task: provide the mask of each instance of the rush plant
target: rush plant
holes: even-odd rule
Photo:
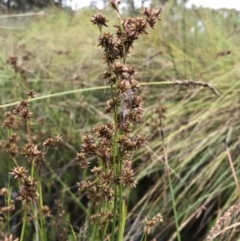
[[[121,1],[110,0],[110,4],[116,16],[117,22],[113,27],[117,30],[113,34],[107,31],[103,31],[103,27],[107,27],[108,18],[101,13],[94,14],[91,19],[92,23],[98,26],[100,33],[98,40],[98,45],[102,48],[106,65],[106,69],[103,73],[102,77],[111,87],[111,98],[107,101],[104,113],[112,116],[112,122],[100,125],[94,128],[92,134],[87,135],[82,138],[82,142],[81,151],[76,155],[81,167],[87,171],[88,168],[94,177],[78,182],[79,191],[85,191],[90,203],[89,210],[89,225],[88,234],[89,240],[114,240],[123,241],[127,212],[127,198],[125,195],[125,189],[130,188],[135,188],[137,184],[132,166],[131,158],[135,152],[147,144],[147,142],[144,136],[135,136],[133,133],[134,126],[142,122],[143,105],[143,101],[139,90],[140,86],[134,75],[137,69],[127,63],[130,51],[133,47],[134,43],[141,35],[147,34],[147,27],[154,29],[157,21],[160,20],[161,9],[156,10],[145,8],[142,12],[143,17],[129,18],[121,19],[119,8]],[[150,233],[154,225],[163,220],[159,213],[152,221],[145,220],[145,233]],[[88,160],[89,157],[93,160],[90,164]]]
[[[154,29],[156,24],[160,19],[161,9],[155,10],[148,8],[143,9],[141,17],[121,19],[119,8],[121,1],[111,0],[110,5],[116,16],[117,22],[114,26],[116,32],[112,33],[103,31],[103,27],[107,27],[108,18],[101,13],[94,14],[91,19],[92,23],[98,26],[100,33],[98,44],[102,49],[104,55],[103,59],[106,65],[106,69],[102,75],[103,80],[110,85],[111,97],[107,102],[104,112],[113,121],[93,127],[92,133],[82,137],[81,148],[76,157],[78,163],[85,173],[77,184],[79,191],[88,197],[88,208],[83,207],[86,214],[86,225],[80,228],[81,232],[77,235],[71,225],[71,233],[64,228],[64,211],[59,211],[59,217],[57,221],[51,223],[45,218],[52,216],[50,208],[44,204],[42,183],[43,185],[42,169],[48,167],[45,157],[50,147],[63,140],[60,136],[39,141],[37,137],[33,135],[33,114],[30,108],[30,104],[36,93],[30,89],[27,93],[28,98],[21,100],[12,111],[5,112],[5,119],[2,126],[4,130],[5,140],[1,142],[1,149],[12,157],[13,162],[9,162],[10,175],[17,180],[18,190],[17,200],[21,201],[22,206],[19,210],[21,218],[21,231],[18,240],[22,241],[30,238],[43,241],[50,240],[47,231],[49,224],[54,224],[59,231],[58,240],[67,240],[69,235],[75,240],[87,240],[96,241],[100,240],[123,241],[124,237],[128,211],[127,202],[127,189],[136,187],[137,183],[134,173],[132,162],[134,152],[145,146],[147,142],[144,136],[134,135],[133,131],[135,126],[142,123],[143,105],[143,100],[140,94],[140,86],[135,77],[136,68],[127,63],[130,51],[140,36],[147,33],[147,27]],[[13,239],[10,222],[11,214],[15,209],[14,202],[11,198],[11,189],[1,189],[0,193],[5,199],[5,207],[1,207],[1,211],[4,215],[4,221],[1,225],[1,237],[8,241]],[[158,214],[149,220],[145,219],[142,224],[142,240],[146,239],[146,235],[150,233],[157,222],[162,222],[162,216]],[[13,56],[6,62],[24,82],[26,79],[25,71],[18,64],[17,57]],[[16,131],[25,132],[25,139],[19,143],[20,137]],[[61,203],[55,199],[55,205],[58,209],[62,209]],[[33,224],[33,230],[29,229],[29,222]],[[11,187],[9,178],[8,186]]]

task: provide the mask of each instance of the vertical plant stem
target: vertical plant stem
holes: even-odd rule
[[[120,198],[119,205],[120,210],[119,214],[119,218],[118,233],[118,239],[116,240],[121,241],[123,240],[124,231],[125,227],[126,215],[127,210],[125,209],[127,209],[126,204],[123,200],[122,193],[122,186],[121,184],[119,189],[120,189],[119,193],[120,197],[118,198]]]
[[[38,220],[38,212],[36,202],[35,200],[33,204],[34,208],[34,221],[35,233],[36,241],[39,241],[39,235]]]
[[[117,185],[115,185],[114,192],[114,196],[115,196],[114,200],[113,215],[112,231],[111,241],[115,241],[114,237],[116,224],[117,208],[117,201],[118,189]]]
[[[166,148],[164,139],[164,135],[163,128],[162,120],[160,117],[160,130],[162,142],[164,155],[164,160],[166,168],[165,168],[168,180],[171,196],[173,209],[175,221],[176,230],[177,234],[178,241],[181,241],[180,231],[179,228],[178,219],[178,215],[177,213],[175,200],[173,188],[169,171],[168,156]]]
[[[38,186],[40,198],[39,199],[39,211],[40,227],[41,237],[42,237],[44,241],[47,241],[46,230],[46,228],[44,216],[42,212],[43,202],[42,186],[41,183],[41,177],[39,176],[38,178],[39,184]]]
[[[235,183],[237,190],[237,192],[240,199],[240,189],[236,173],[232,159],[228,146],[226,140],[225,142],[225,146],[226,152],[228,159],[229,163],[232,173]]]
[[[25,204],[24,209],[24,214],[22,227],[20,241],[23,241],[24,239],[24,235],[26,226],[27,218],[27,208]]]

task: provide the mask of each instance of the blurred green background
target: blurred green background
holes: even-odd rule
[[[225,143],[227,143],[238,179],[239,178],[240,128],[240,44],[240,12],[236,10],[221,9],[215,10],[204,8],[186,8],[184,3],[177,3],[169,0],[163,7],[162,20],[155,31],[149,30],[149,34],[141,37],[135,44],[129,55],[128,63],[137,69],[136,79],[144,84],[141,89],[144,100],[144,122],[134,130],[135,134],[145,135],[150,144],[134,156],[135,173],[138,181],[137,189],[131,190],[129,201],[129,216],[126,231],[125,240],[137,240],[142,230],[141,222],[146,217],[150,217],[160,211],[165,221],[155,231],[151,239],[166,241],[177,240],[173,208],[177,210],[182,241],[205,240],[210,229],[227,208],[238,203],[239,196],[229,164]],[[52,200],[60,199],[66,212],[65,229],[70,229],[68,222],[72,222],[72,226],[78,233],[84,220],[80,202],[87,203],[83,194],[77,192],[76,182],[81,181],[84,176],[75,159],[76,154],[80,149],[81,137],[98,124],[111,120],[111,117],[103,114],[104,106],[111,94],[101,77],[106,67],[102,60],[102,52],[98,45],[99,29],[90,23],[91,16],[98,11],[94,6],[74,12],[69,9],[50,6],[41,10],[37,7],[31,8],[31,14],[14,12],[18,10],[17,6],[11,14],[6,12],[0,16],[0,119],[4,120],[4,112],[13,109],[16,102],[25,97],[25,92],[31,89],[37,92],[37,97],[30,104],[33,115],[31,126],[34,142],[39,145],[44,139],[58,134],[63,137],[63,142],[59,145],[51,148],[45,158],[43,169],[44,203],[52,207],[52,212],[57,212]],[[1,167],[0,172],[0,187],[6,186],[9,179],[8,172],[15,165],[6,153],[0,152]],[[171,198],[170,187],[166,177],[166,166],[164,162],[160,119],[163,123],[164,139],[168,156],[170,174],[175,200]],[[202,81],[213,86],[221,94],[217,97],[210,89],[199,86],[174,85],[174,80],[187,80]],[[239,229],[237,226],[223,233],[217,240],[239,240]],[[25,78],[15,71],[6,61],[12,56],[17,56],[19,66],[25,70]],[[111,10],[107,6],[103,11],[110,18],[108,31],[114,31],[113,26],[116,20]],[[51,240],[57,240],[57,228],[53,225],[49,227]],[[131,8],[122,12],[123,17],[129,14],[135,16],[139,10]],[[26,144],[27,140],[24,130],[24,126],[20,126],[21,142]],[[161,119],[156,111],[160,107],[166,108],[165,118]],[[7,132],[1,128],[0,135],[1,140],[6,139]],[[238,215],[234,213],[228,224],[236,223]]]

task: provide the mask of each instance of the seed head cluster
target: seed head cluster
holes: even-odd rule
[[[3,141],[0,142],[0,150],[11,155],[14,162],[14,166],[9,174],[16,180],[17,180],[19,185],[18,196],[14,199],[21,202],[23,207],[22,211],[26,213],[26,221],[32,221],[37,217],[31,214],[38,212],[39,213],[38,217],[51,217],[51,211],[49,207],[42,204],[43,197],[40,198],[41,192],[40,184],[41,168],[48,148],[56,145],[56,143],[62,141],[62,137],[58,135],[54,138],[47,138],[38,145],[34,144],[30,126],[30,119],[33,115],[29,108],[30,106],[29,99],[34,98],[36,94],[32,89],[24,93],[30,98],[21,100],[19,104],[11,111],[6,112],[4,116],[5,118],[2,125],[3,129],[7,129],[7,134]],[[5,187],[0,190],[0,196],[4,196],[7,201],[5,206],[0,206],[0,215],[6,217],[11,217],[11,216],[15,210],[15,201],[10,200],[11,194]],[[0,240],[19,240],[11,235],[10,236],[0,232]],[[27,138],[24,140],[23,135],[18,135],[22,133],[22,128],[26,133]],[[0,227],[2,231],[2,221],[10,222],[10,221],[6,218],[0,221]],[[21,158],[21,163],[24,166],[18,164],[18,158]],[[30,174],[26,167],[28,167],[32,167]],[[25,168],[23,160],[25,160]],[[12,165],[10,161],[8,165]]]
[[[112,116],[113,121],[93,128],[92,133],[82,137],[81,144],[81,150],[77,154],[76,158],[81,168],[86,169],[92,174],[90,178],[77,183],[80,192],[85,192],[93,207],[93,212],[90,218],[91,222],[99,225],[104,228],[107,222],[116,222],[117,217],[120,213],[121,208],[115,208],[115,214],[107,212],[103,208],[112,204],[109,203],[121,203],[122,198],[120,190],[125,187],[136,187],[137,183],[132,166],[131,158],[134,153],[147,144],[144,136],[133,136],[132,130],[136,124],[142,123],[143,105],[143,100],[139,93],[140,86],[137,80],[135,79],[136,69],[132,66],[126,63],[131,48],[133,48],[134,42],[143,34],[147,34],[147,27],[154,28],[156,23],[160,18],[161,9],[155,10],[145,8],[142,13],[144,17],[128,18],[121,20],[118,7],[121,1],[111,0],[109,5],[113,8],[118,20],[118,24],[114,25],[115,33],[105,32],[102,31],[103,27],[107,27],[108,20],[102,13],[94,14],[90,21],[99,27],[100,31],[100,35],[98,39],[98,45],[103,49],[103,58],[107,67],[102,76],[103,80],[111,85],[112,98],[107,100],[104,113]]]
[[[150,234],[153,230],[156,225],[157,225],[157,223],[163,222],[163,218],[162,218],[161,214],[157,213],[159,214],[157,214],[151,219],[150,220],[146,219],[145,219],[143,223],[144,223],[144,231],[146,234]]]

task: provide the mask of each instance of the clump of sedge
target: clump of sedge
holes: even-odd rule
[[[155,28],[156,23],[160,18],[161,9],[155,10],[146,8],[142,11],[143,17],[129,18],[121,19],[119,13],[119,5],[121,1],[110,0],[110,4],[114,11],[119,23],[114,25],[116,30],[114,34],[107,32],[102,32],[103,27],[107,27],[108,19],[102,13],[94,14],[91,19],[91,22],[99,27],[100,33],[98,40],[98,45],[103,49],[104,59],[107,67],[102,76],[105,81],[111,85],[112,94],[112,98],[107,101],[104,113],[112,115],[113,122],[94,127],[92,135],[87,135],[82,138],[81,150],[77,155],[77,159],[81,168],[86,169],[93,166],[90,170],[93,177],[86,181],[82,181],[77,184],[79,189],[85,191],[92,205],[92,212],[89,221],[104,228],[98,234],[94,233],[93,239],[96,239],[109,233],[111,240],[115,240],[114,235],[115,226],[118,226],[118,240],[122,240],[124,230],[125,218],[125,201],[123,197],[124,187],[136,187],[137,181],[134,176],[131,159],[133,153],[147,144],[144,136],[134,136],[132,133],[133,126],[142,122],[143,106],[143,100],[139,93],[139,84],[135,77],[136,71],[134,67],[127,64],[128,55],[136,40],[143,34],[147,34],[147,27]],[[89,157],[96,161],[92,163],[89,162]],[[96,231],[96,226],[92,229]],[[111,228],[108,226],[111,222]]]
[[[2,125],[3,129],[7,129],[7,136],[4,140],[0,142],[0,148],[6,153],[10,154],[15,163],[10,173],[18,182],[19,186],[18,196],[15,198],[22,203],[24,215],[20,239],[23,240],[25,223],[28,221],[34,221],[35,225],[39,221],[40,225],[45,224],[41,219],[51,216],[49,207],[43,204],[42,197],[41,178],[40,180],[41,172],[41,168],[48,148],[54,145],[62,140],[59,135],[54,138],[48,138],[43,141],[41,145],[34,144],[29,121],[33,115],[29,108],[30,99],[24,99],[15,107],[13,111],[9,111],[5,113],[5,119]],[[11,200],[4,206],[0,208],[0,213],[4,214],[9,213],[15,210],[15,203]],[[20,128],[21,126],[26,131],[27,143],[23,144],[20,143],[20,136],[16,133]],[[13,240],[13,236],[10,234],[0,234],[0,240]],[[25,162],[26,166],[22,166],[18,164],[18,160],[19,156],[23,157],[28,162]],[[8,196],[8,190],[3,188],[4,189],[0,189],[0,196]],[[34,91],[30,90],[25,94],[31,98],[34,98],[36,94]],[[31,166],[31,171],[28,171],[26,167]],[[14,58],[10,64],[14,65]],[[32,213],[38,213],[37,215],[33,216]],[[4,219],[3,221],[10,222],[6,219]]]

